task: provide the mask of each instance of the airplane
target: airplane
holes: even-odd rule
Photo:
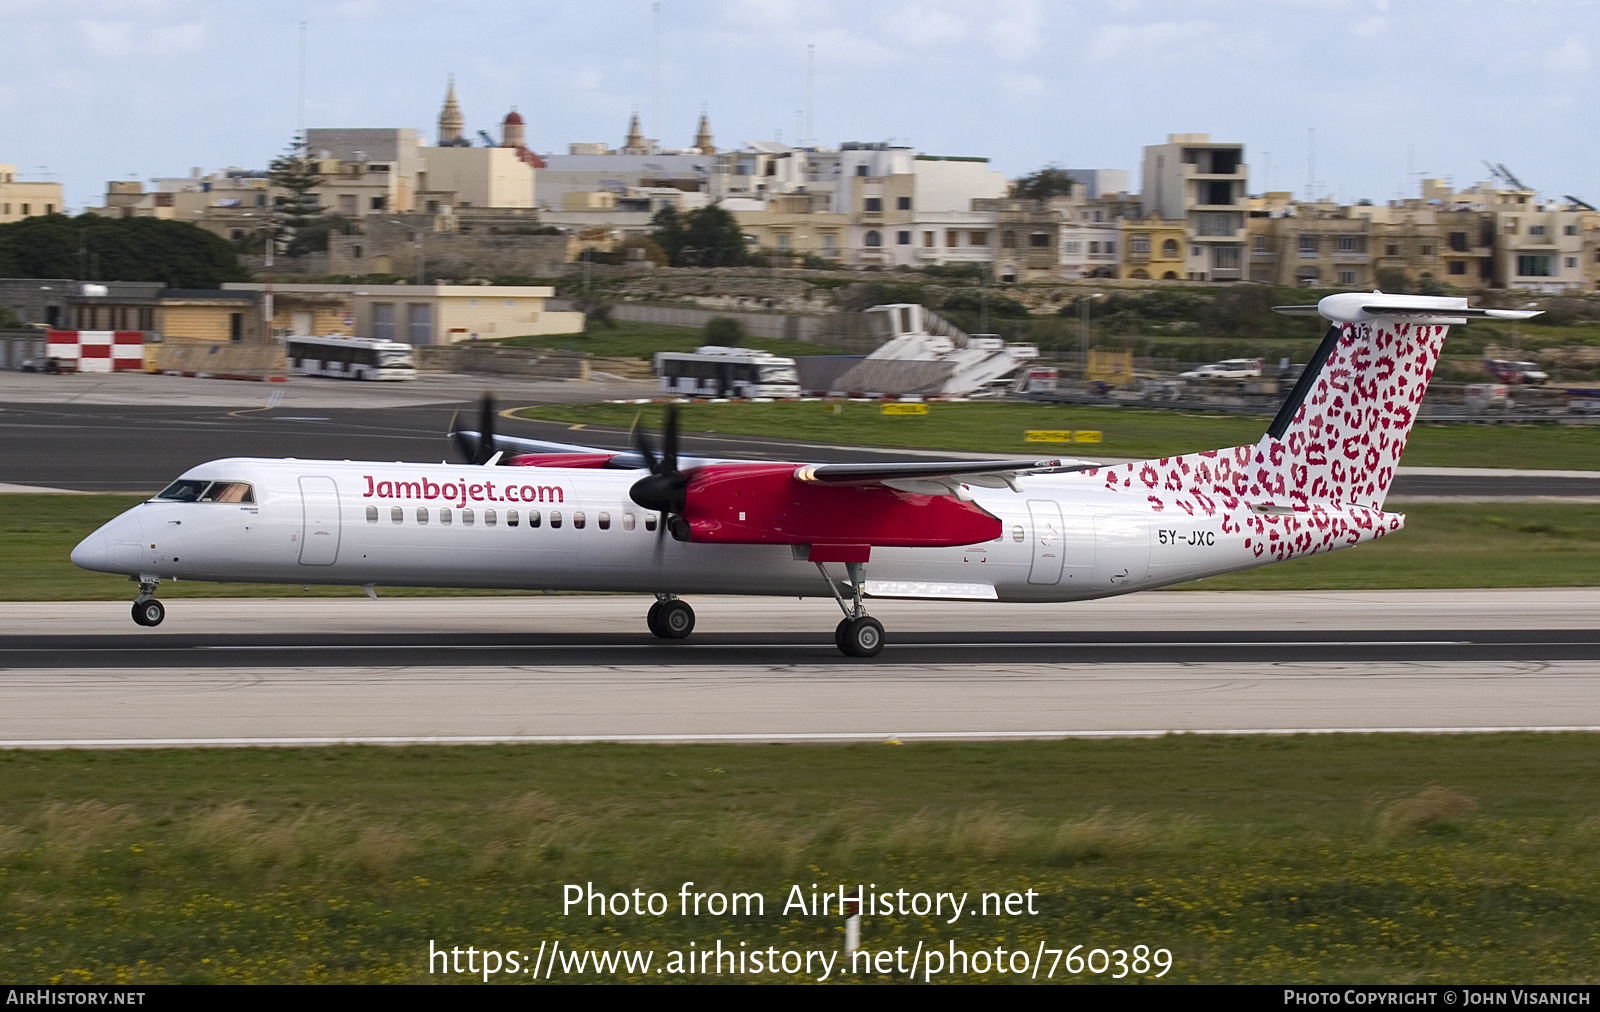
[[[696,618],[683,593],[831,597],[843,612],[834,640],[845,655],[872,658],[884,648],[885,630],[864,605],[871,598],[1068,602],[1125,594],[1363,544],[1401,529],[1406,518],[1382,507],[1449,326],[1473,319],[1526,319],[1537,312],[1468,308],[1466,298],[1374,294],[1332,294],[1314,305],[1274,308],[1330,320],[1324,339],[1259,442],[1117,465],[1056,459],[830,464],[741,461],[679,454],[676,410],[668,407],[659,451],[640,431],[635,451],[620,452],[494,434],[492,406],[486,399],[480,429],[451,432],[468,464],[229,458],[193,466],[158,495],[109,521],[74,548],[71,560],[85,569],[126,575],[139,584],[132,617],[143,627],[159,626],[166,612],[156,593],[165,580],[351,585],[434,586],[654,594],[645,624],[660,639],[684,639]]]

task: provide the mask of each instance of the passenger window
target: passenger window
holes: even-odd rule
[[[633,514],[624,512],[622,520],[622,526],[625,531],[633,531],[635,528],[635,518]]]
[[[439,511],[439,518],[441,525],[450,525],[452,522],[452,510],[447,507],[441,507]]]
[[[645,515],[645,529],[648,531],[655,531],[657,527],[657,517],[654,513]]]
[[[585,514],[581,511],[574,511],[572,519],[574,529],[580,529],[584,528],[586,521]],[[554,515],[553,517],[553,526],[554,524]]]
[[[461,512],[462,525],[471,527],[474,523],[474,511],[470,508],[463,508]]]
[[[416,509],[416,517],[418,525],[427,525],[429,522],[429,510],[423,506]]]
[[[519,525],[519,519],[518,510],[511,509],[506,511],[506,525],[509,527],[515,527]]]
[[[403,524],[404,512],[403,507],[394,506],[391,511],[391,520],[393,524]]]
[[[378,508],[374,505],[370,505],[366,507],[366,518],[368,523],[374,524],[378,523],[379,517],[379,513]]]
[[[495,527],[497,519],[495,510],[487,508],[484,512],[484,522],[486,526]]]
[[[550,514],[550,526],[553,528],[558,528],[561,526],[562,520],[560,511],[556,511],[552,510]]]
[[[530,528],[538,528],[541,524],[541,513],[537,510],[529,510],[527,514],[527,524]]]
[[[1019,543],[1024,540],[1025,535],[1024,528],[1020,525],[1014,525],[1012,529],[1012,540]]]
[[[597,517],[597,526],[602,530],[607,530],[610,526],[610,517],[608,512],[600,512]]]

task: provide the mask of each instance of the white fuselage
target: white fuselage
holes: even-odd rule
[[[229,458],[198,465],[182,477],[250,483],[253,503],[147,501],[112,520],[78,545],[72,560],[85,568],[156,580],[493,588],[625,592],[827,596],[833,593],[798,547],[682,543],[656,530],[656,518],[630,501],[629,490],[642,472],[632,470]],[[1152,508],[1145,496],[1112,490],[1091,473],[1026,476],[1022,492],[971,487],[972,500],[1002,523],[1000,538],[952,548],[874,548],[866,568],[867,594],[879,597],[999,599],[1006,601],[1069,601],[1127,593],[1277,561],[1247,547],[1252,502],[1207,516]],[[843,583],[844,566],[830,565],[830,577]]]

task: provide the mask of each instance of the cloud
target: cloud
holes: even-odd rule
[[[1352,31],[1356,34],[1365,38],[1373,38],[1382,34],[1387,26],[1387,18],[1380,16],[1374,16],[1361,20],[1352,26]]]
[[[200,50],[205,37],[205,25],[198,21],[173,25],[155,26],[140,33],[133,23],[125,21],[99,21],[84,19],[76,23],[90,52],[97,56],[114,59],[139,54],[167,55]]]
[[[129,55],[133,50],[133,24],[126,22],[107,22],[80,20],[78,26],[91,53],[98,56],[115,58]]]
[[[1139,25],[1114,24],[1105,26],[1095,33],[1089,49],[1089,61],[1093,63],[1110,62],[1131,51],[1149,57],[1212,32],[1213,23],[1204,21],[1172,22],[1168,21]]]
[[[992,49],[1002,58],[1015,62],[1026,60],[1038,50],[1041,40],[1044,18],[1038,3],[1033,0],[1012,0],[999,6],[999,14],[991,23],[986,32]]]

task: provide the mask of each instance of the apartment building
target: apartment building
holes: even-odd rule
[[[1232,281],[1246,278],[1245,253],[1248,240],[1248,172],[1242,143],[1212,142],[1207,133],[1169,134],[1167,143],[1144,147],[1142,200],[1146,211],[1166,220],[1185,220],[1188,242],[1184,276],[1189,281]]]
[[[1167,220],[1153,215],[1143,219],[1132,217],[1118,219],[1121,233],[1118,277],[1139,280],[1178,280],[1183,278],[1186,271],[1188,238],[1186,221],[1181,219]]]
[[[64,212],[61,183],[34,181],[22,181],[17,178],[17,166],[8,164],[0,164],[0,224],[19,220],[32,216]]]

